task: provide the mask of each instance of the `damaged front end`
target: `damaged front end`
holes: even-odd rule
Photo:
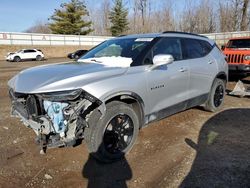
[[[12,115],[19,117],[24,124],[28,127],[33,129],[37,135],[37,141],[41,147],[41,151],[45,151],[47,147],[48,148],[69,146],[73,146],[83,139],[83,135],[85,127],[89,127],[87,121],[92,111],[100,106],[102,106],[102,102],[93,96],[86,92],[81,89],[66,91],[55,92],[38,94],[26,94],[14,92],[11,88],[9,92],[12,103]]]

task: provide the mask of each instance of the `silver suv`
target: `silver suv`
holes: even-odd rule
[[[214,112],[222,106],[228,74],[228,66],[223,55],[214,42],[205,37],[189,33],[173,32],[166,32],[158,34],[147,34],[123,36],[106,41],[89,51],[75,63],[65,63],[39,66],[22,71],[9,81],[9,91],[12,102],[12,114],[20,117],[25,125],[33,129],[37,135],[37,140],[44,151],[48,147],[74,146],[84,139],[90,152],[99,159],[110,161],[121,157],[131,149],[136,140],[140,128],[150,123],[195,106],[203,105],[206,110]]]

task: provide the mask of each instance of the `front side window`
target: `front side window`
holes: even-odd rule
[[[153,56],[160,54],[168,54],[173,56],[175,61],[181,60],[182,58],[182,51],[180,39],[176,38],[172,38],[171,37],[167,38],[162,38],[153,48]]]

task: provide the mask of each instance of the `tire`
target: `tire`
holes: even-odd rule
[[[79,59],[79,57],[80,56],[76,55],[75,54],[74,59],[78,60],[76,59]]]
[[[15,62],[20,62],[21,60],[22,59],[18,56],[15,56],[13,60]]]
[[[139,120],[138,116],[131,106],[125,103],[114,101],[106,104],[106,111],[105,115],[101,119],[101,114],[98,109],[95,109],[91,115],[88,121],[89,127],[84,129],[84,138],[88,148],[89,152],[97,159],[103,162],[112,162],[121,159],[126,153],[130,151],[135,142],[138,135],[139,129]]]
[[[36,57],[36,61],[41,61],[42,60],[42,56],[41,55],[37,55]]]
[[[215,79],[210,92],[209,97],[206,103],[205,104],[205,110],[212,112],[214,112],[219,111],[222,106],[224,102],[226,85],[224,80],[219,79],[217,78]]]

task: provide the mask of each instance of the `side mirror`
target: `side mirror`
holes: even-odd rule
[[[224,51],[225,47],[225,45],[222,45],[221,48],[222,51]]]
[[[169,64],[173,62],[174,60],[173,56],[168,54],[164,55],[166,54],[160,54],[153,57],[153,64],[150,68],[150,70],[156,69],[155,68],[160,66],[163,65]]]

